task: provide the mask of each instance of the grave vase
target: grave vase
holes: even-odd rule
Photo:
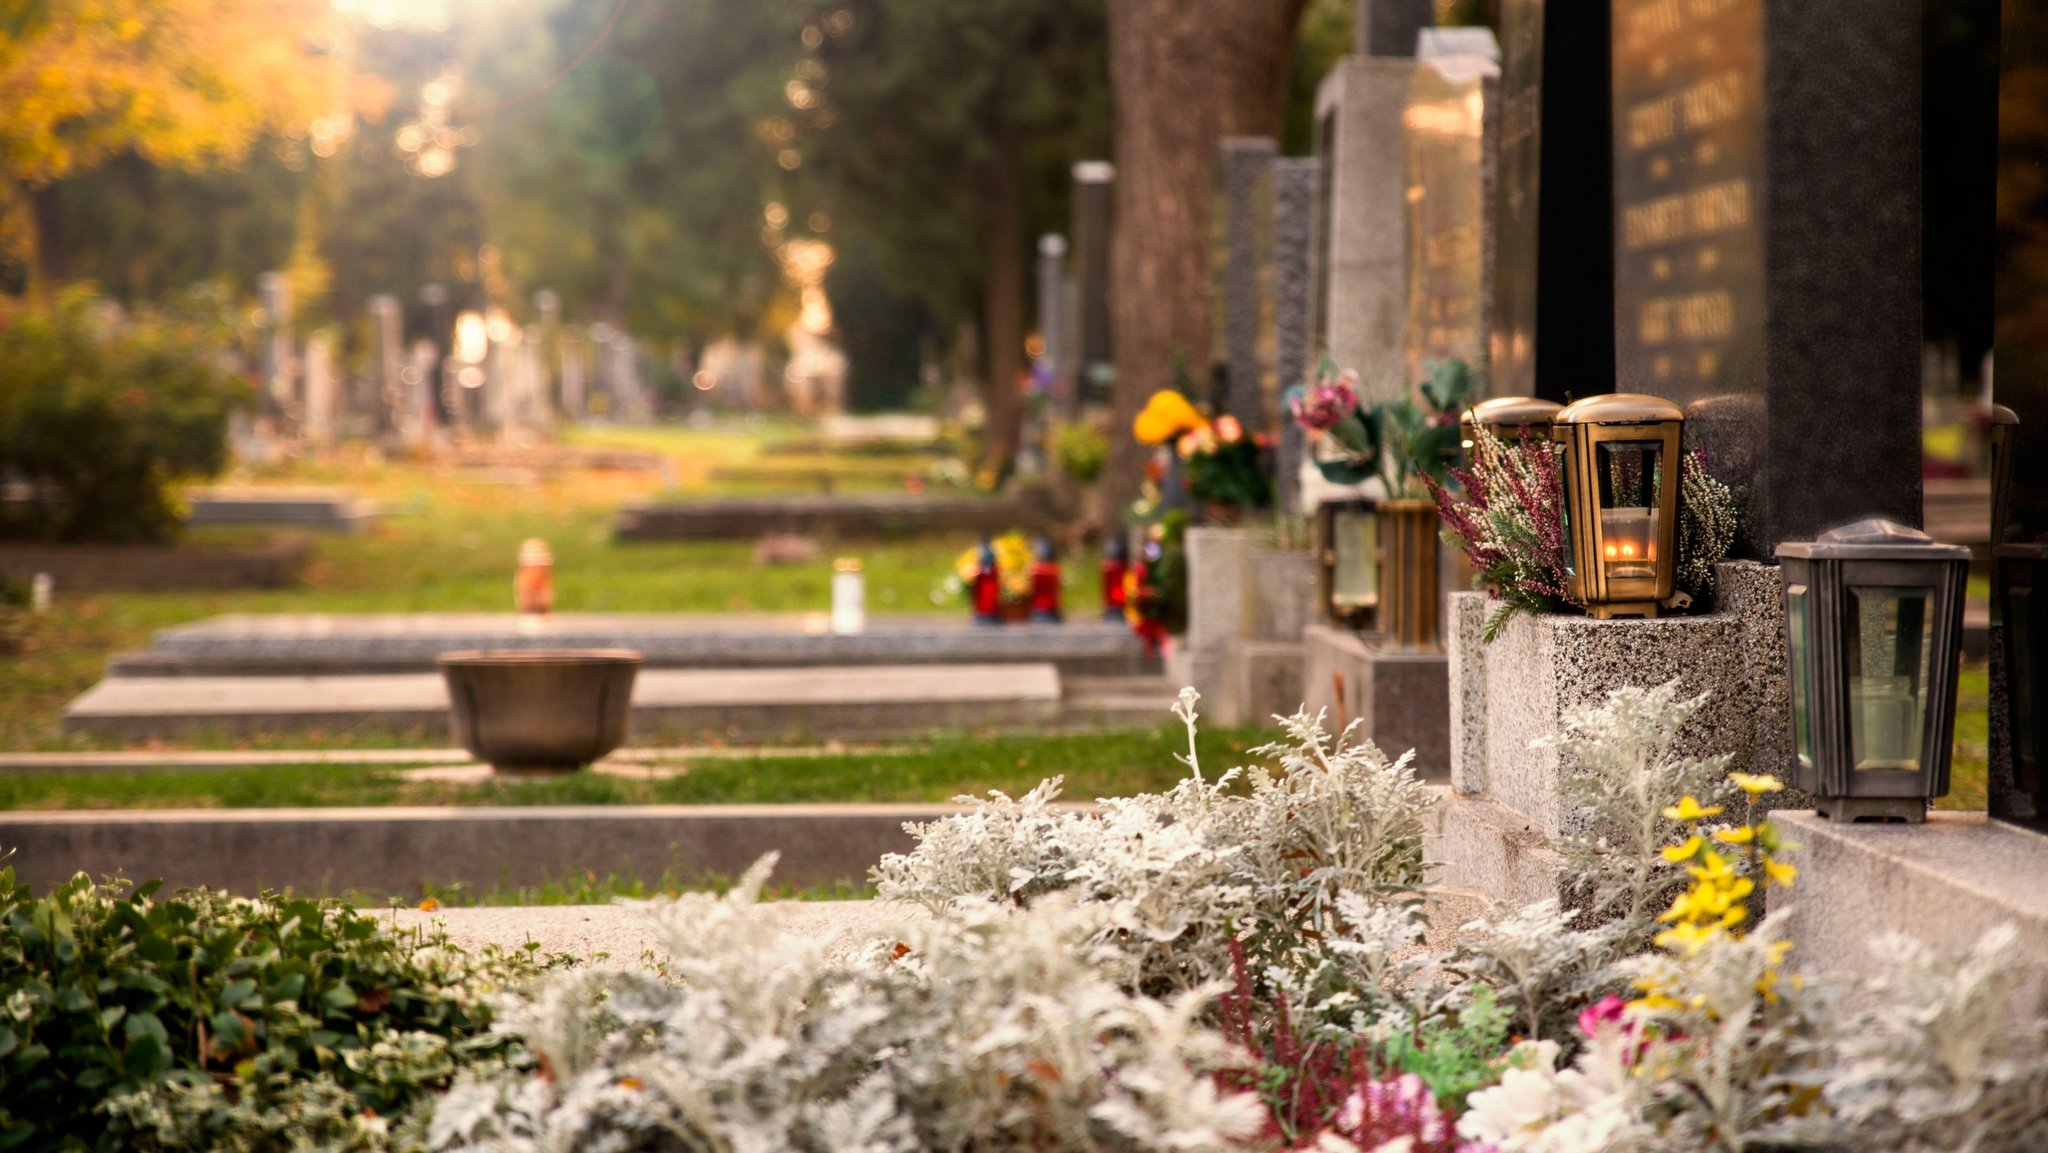
[[[1390,645],[1403,650],[1434,651],[1440,648],[1439,545],[1440,516],[1433,501],[1404,499],[1384,501],[1378,505],[1382,559],[1378,615],[1384,640]]]

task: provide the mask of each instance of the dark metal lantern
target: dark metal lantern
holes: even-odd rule
[[[1322,501],[1316,512],[1316,545],[1319,579],[1319,599],[1328,618],[1334,623],[1360,631],[1374,626],[1379,602],[1381,553],[1376,502],[1366,498]]]
[[[1813,794],[1817,807],[1837,822],[1871,819],[1924,820],[1928,800],[1948,793],[1964,598],[1970,555],[1967,547],[1937,544],[1925,533],[1885,520],[1865,520],[1824,533],[1815,542],[1787,542],[1776,549],[1783,581],[1797,786]]]
[[[1993,550],[2002,629],[2005,699],[2014,782],[2019,790],[2033,796],[2036,815],[2048,815],[2048,738],[2043,729],[2048,718],[2048,634],[2048,542],[2001,544]]]
[[[1672,600],[1675,586],[1683,412],[1673,403],[1653,396],[1617,393],[1591,397],[1564,407],[1553,418],[1553,439],[1564,447],[1563,467],[1572,591],[1590,615],[1604,620],[1619,616],[1656,617],[1660,603]]]

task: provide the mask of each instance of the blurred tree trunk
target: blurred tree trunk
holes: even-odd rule
[[[1153,391],[1170,385],[1173,355],[1184,352],[1198,379],[1204,379],[1211,346],[1209,303],[1209,201],[1217,143],[1226,135],[1280,135],[1287,73],[1305,0],[1109,0],[1110,72],[1115,109],[1116,216],[1111,265],[1111,323],[1115,368],[1113,448],[1107,480],[1112,498],[1120,505],[1136,494],[1146,450],[1131,438],[1131,422]]]
[[[1022,167],[1015,138],[1006,132],[997,143],[996,155],[987,170],[984,235],[987,247],[984,283],[984,401],[987,409],[986,440],[981,471],[998,479],[1008,473],[1018,449],[1023,413],[1017,379],[1024,366],[1028,262]]]

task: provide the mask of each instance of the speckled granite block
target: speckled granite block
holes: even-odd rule
[[[1483,639],[1484,623],[1493,610],[1483,592],[1451,592],[1448,597],[1446,637],[1449,667],[1450,778],[1453,791],[1467,795],[1484,793],[1487,782],[1485,737],[1486,679],[1486,645]]]
[[[1558,795],[1559,754],[1530,744],[1559,730],[1565,712],[1600,703],[1623,686],[1652,687],[1677,677],[1684,693],[1711,692],[1710,699],[1679,738],[1674,754],[1704,756],[1732,752],[1736,769],[1787,774],[1791,765],[1781,599],[1776,568],[1744,562],[1718,566],[1718,610],[1708,615],[1603,621],[1577,616],[1520,617],[1490,646],[1473,644],[1488,607],[1460,601],[1453,636],[1459,753],[1461,773],[1480,764],[1478,785],[1490,799],[1531,820],[1549,837],[1579,829]],[[1787,791],[1773,807],[1807,804],[1805,798]]]
[[[1564,861],[1530,820],[1486,799],[1447,791],[1425,816],[1424,857],[1432,868],[1431,880],[1438,885],[1479,894],[1518,906],[1560,896],[1557,880]]]
[[[1248,636],[1256,640],[1299,644],[1304,629],[1317,620],[1316,582],[1317,578],[1315,558],[1305,551],[1271,548],[1253,548],[1248,551],[1245,581],[1249,600]]]
[[[1308,710],[1327,709],[1326,727],[1337,729],[1340,721],[1362,720],[1364,732],[1391,757],[1413,749],[1418,774],[1426,779],[1448,780],[1450,758],[1447,657],[1441,653],[1378,649],[1351,631],[1316,625],[1303,631],[1303,694]],[[1336,691],[1337,675],[1343,676],[1343,696],[1340,701]]]
[[[2004,922],[2019,929],[2021,956],[2048,957],[2048,891],[2038,881],[2048,874],[2048,837],[1972,814],[1933,812],[1924,825],[1834,824],[1809,812],[1784,815],[1790,837],[1804,847],[1796,857],[1801,871],[1785,929],[1795,943],[1794,967],[1807,972],[1867,973],[1877,960],[1869,943],[1880,932],[1904,932],[1945,950],[1966,950],[1985,930]],[[2012,981],[2013,1010],[2030,1019],[2048,1015],[2048,981],[2038,972],[2027,982]]]
[[[1230,698],[1242,724],[1271,724],[1274,716],[1291,716],[1303,705],[1303,645],[1299,640],[1287,642],[1246,639],[1232,643],[1227,677],[1231,680]]]

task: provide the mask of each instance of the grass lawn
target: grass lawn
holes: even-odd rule
[[[1073,735],[950,736],[882,749],[806,755],[716,756],[689,763],[679,776],[651,779],[587,772],[551,778],[464,783],[409,779],[402,768],[323,765],[205,770],[0,774],[0,811],[102,809],[325,807],[403,805],[584,805],[844,802],[927,803],[999,789],[1016,795],[1054,775],[1065,777],[1064,796],[1076,801],[1165,790],[1187,773],[1175,755],[1186,753],[1185,730],[1175,722],[1150,730]],[[1245,752],[1278,736],[1271,729],[1212,727],[1201,731],[1197,750],[1211,776],[1246,761]]]
[[[1951,769],[1950,794],[1935,801],[1935,808],[1942,810],[1984,812],[1987,806],[1988,746],[1988,669],[1984,664],[1965,662],[1958,682],[1958,708]]]
[[[793,459],[857,476],[928,467],[936,458],[921,454],[769,455],[766,449],[796,429],[771,423],[758,427],[574,430],[569,444],[655,451],[669,463],[665,470],[543,470],[467,468],[447,463],[374,460],[352,451],[345,459],[299,463],[238,480],[285,484],[342,484],[394,511],[369,532],[351,536],[320,534],[300,588],[207,593],[59,595],[52,611],[30,621],[22,652],[0,664],[0,749],[38,750],[97,747],[91,741],[59,731],[62,706],[96,682],[112,653],[146,646],[152,631],[226,612],[506,611],[517,548],[526,537],[546,538],[554,552],[557,611],[826,611],[833,558],[840,554],[863,560],[871,612],[965,612],[959,605],[933,603],[932,593],[972,534],[827,545],[816,563],[781,567],[755,564],[751,541],[614,544],[610,526],[617,507],[632,499],[717,495],[736,487],[711,475],[721,468],[783,468]],[[194,543],[231,543],[257,534],[239,529],[194,531]],[[1087,581],[1075,581],[1076,598],[1093,598]]]

